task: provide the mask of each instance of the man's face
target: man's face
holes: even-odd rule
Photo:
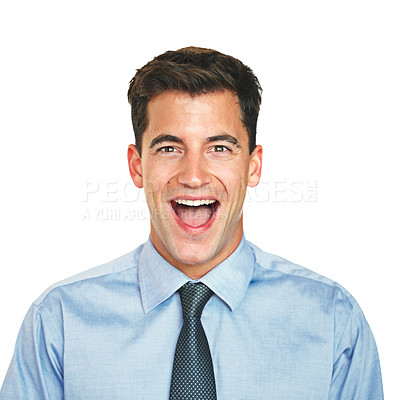
[[[129,145],[128,156],[131,175],[136,186],[144,187],[151,218],[151,239],[158,252],[168,261],[192,278],[200,277],[229,256],[239,244],[242,234],[242,209],[247,186],[256,186],[260,179],[262,150],[259,145],[250,156],[248,148],[248,134],[242,123],[237,96],[228,91],[192,96],[185,93],[177,92],[166,92],[152,98],[148,104],[148,126],[143,135],[141,159],[134,145]]]

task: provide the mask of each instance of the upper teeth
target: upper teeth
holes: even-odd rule
[[[208,205],[213,203],[217,200],[190,200],[180,199],[176,199],[175,201],[176,203],[188,206],[195,206]]]

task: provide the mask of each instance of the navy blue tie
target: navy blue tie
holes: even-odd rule
[[[173,367],[170,394],[170,400],[217,400],[212,360],[208,342],[200,320],[203,309],[213,293],[208,287],[201,283],[188,283],[182,286],[179,290],[182,305],[183,321],[183,325],[177,342]]]

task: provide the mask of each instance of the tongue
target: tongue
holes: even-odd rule
[[[179,219],[186,224],[193,227],[197,227],[203,225],[208,222],[212,215],[211,207],[207,206],[189,206],[181,205],[177,204],[175,211]]]

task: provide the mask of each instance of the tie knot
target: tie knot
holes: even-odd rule
[[[190,316],[200,318],[204,307],[212,295],[214,293],[207,286],[202,283],[190,283],[188,282],[179,289],[181,299],[183,316],[185,318]]]

